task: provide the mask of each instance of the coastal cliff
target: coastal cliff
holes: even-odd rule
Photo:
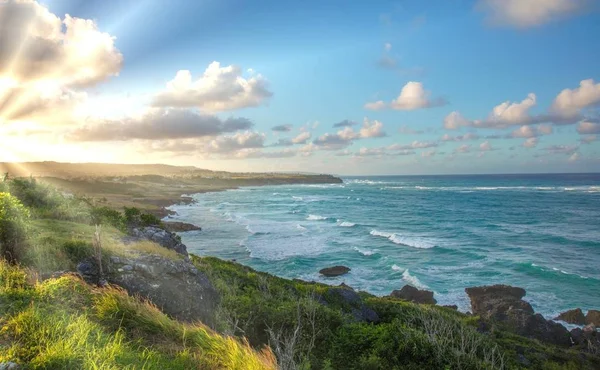
[[[178,235],[165,229],[155,217],[130,208],[123,212],[64,194],[34,180],[11,180],[0,189],[4,207],[11,216],[2,226],[16,231],[11,239],[2,239],[2,254],[17,263],[12,265],[5,259],[0,262],[0,364],[29,367],[64,368],[90,368],[100,362],[114,368],[130,366],[134,368],[285,369],[386,369],[403,368],[426,369],[595,369],[600,367],[598,335],[596,331],[569,332],[562,326],[537,315],[524,299],[526,291],[513,287],[480,287],[468,289],[472,306],[472,314],[457,312],[453,307],[436,306],[431,293],[405,288],[382,298],[344,285],[338,286],[280,278],[231,261],[190,255]]]

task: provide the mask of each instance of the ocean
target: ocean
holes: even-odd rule
[[[503,283],[526,288],[528,300],[538,312],[549,318],[570,308],[600,309],[600,174],[546,175],[393,176],[379,177],[344,177],[344,184],[264,186],[193,195],[195,203],[169,207],[178,213],[172,219],[200,225],[203,231],[182,233],[182,238],[191,253],[229,259],[278,276],[338,285],[343,282],[355,288],[377,295],[385,295],[407,284],[434,291],[438,304],[457,304],[461,311],[469,311],[469,301],[464,291],[466,287]],[[342,264],[351,268],[351,273],[335,278],[326,278],[319,275],[320,268]]]

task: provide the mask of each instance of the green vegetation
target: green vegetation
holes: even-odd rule
[[[116,288],[94,289],[75,276],[67,275],[38,284],[28,284],[26,271],[0,261],[0,323],[0,362],[11,361],[26,364],[32,368],[61,369],[188,369],[195,368],[218,369],[274,369],[274,359],[269,351],[256,352],[247,345],[234,339],[221,336],[201,324],[195,325],[183,324],[168,318],[149,303],[137,300]]]
[[[238,264],[211,257],[190,256],[193,264],[210,279],[221,297],[214,329],[201,324],[185,324],[168,317],[151,304],[114,287],[98,288],[87,284],[76,275],[68,273],[49,278],[51,272],[74,271],[78,262],[94,255],[92,240],[96,224],[102,224],[102,257],[155,254],[172,259],[182,259],[181,255],[148,241],[139,241],[124,245],[122,240],[130,226],[158,224],[157,219],[135,208],[124,208],[122,212],[106,204],[62,193],[51,187],[31,179],[14,179],[0,183],[0,239],[2,248],[11,258],[0,259],[0,362],[13,361],[31,368],[64,369],[275,369],[473,369],[600,369],[600,359],[588,353],[556,347],[516,335],[497,327],[483,331],[478,317],[466,315],[444,307],[415,304],[395,299],[354,292],[348,288],[279,278]],[[366,322],[366,311],[379,316],[377,322]]]

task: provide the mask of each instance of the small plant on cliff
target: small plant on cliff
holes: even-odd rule
[[[0,194],[0,255],[9,261],[14,262],[17,257],[16,255],[18,247],[24,241],[27,222],[29,215],[29,211],[23,206],[19,200],[10,194],[5,192]]]

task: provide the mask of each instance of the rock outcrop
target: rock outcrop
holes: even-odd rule
[[[205,274],[197,270],[193,264],[183,259],[173,260],[156,255],[141,254],[135,257],[122,257],[112,256],[103,268],[107,282],[122,287],[131,295],[138,295],[149,300],[166,314],[176,319],[190,322],[199,320],[211,327],[214,323],[214,314],[219,301],[219,295]],[[87,259],[78,264],[77,269],[84,279],[90,283],[97,284],[99,279],[99,270],[95,259]]]
[[[550,320],[546,320],[542,315],[535,313],[531,305],[522,299],[526,293],[525,289],[504,285],[495,285],[493,286],[474,287],[465,289],[471,301],[471,305],[473,314],[479,315],[482,319],[500,323],[510,330],[520,335],[557,345],[568,346],[572,344],[568,330],[563,326]]]
[[[586,324],[586,320],[585,316],[580,308],[579,308],[571,310],[567,311],[566,311],[554,318],[554,320],[558,320],[577,325],[584,325]]]
[[[135,240],[143,239],[152,241],[167,249],[173,250],[178,253],[187,257],[188,255],[187,248],[181,241],[180,237],[174,233],[155,226],[151,226],[149,227],[140,227],[131,229],[131,235],[134,241]]]
[[[170,231],[171,232],[182,232],[197,231],[202,230],[201,227],[191,224],[182,222],[174,221],[164,221],[163,224],[166,230]]]
[[[394,290],[390,295],[390,297],[398,298],[404,300],[416,303],[423,304],[436,304],[437,302],[434,298],[434,293],[430,291],[424,290],[420,290],[410,285],[406,285],[399,290]]]
[[[351,269],[345,266],[334,266],[332,267],[324,268],[319,271],[319,273],[327,277],[334,277],[338,276],[343,275],[349,272]]]
[[[327,290],[323,297],[319,297],[317,300],[326,306],[329,302],[334,302],[341,303],[352,315],[355,320],[361,322],[377,323],[381,320],[376,312],[364,304],[359,294],[350,287],[344,284],[336,287],[332,287]]]
[[[585,320],[585,324],[588,325],[594,325],[599,328],[600,324],[600,311],[596,310],[589,310],[587,313]]]

